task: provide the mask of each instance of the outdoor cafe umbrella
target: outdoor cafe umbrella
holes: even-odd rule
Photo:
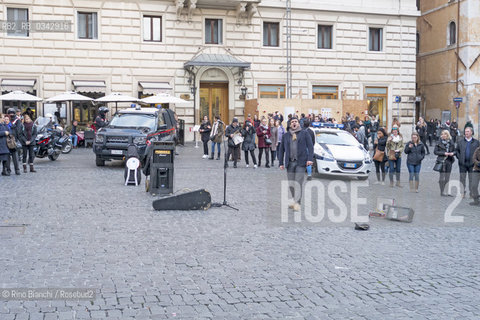
[[[46,99],[46,102],[70,102],[70,110],[72,110],[72,102],[75,101],[93,101],[93,99],[89,97],[81,95],[75,92],[71,91],[69,92],[65,92],[59,95]],[[70,118],[68,112],[68,107],[67,109],[67,123],[69,123]]]
[[[161,93],[156,95],[145,98],[140,100],[140,102],[147,104],[189,104],[189,101],[179,98],[178,98],[167,93]]]
[[[3,95],[0,95],[0,100],[17,101],[20,108],[20,103],[21,101],[34,102],[42,101],[42,99],[33,95],[26,93],[22,91],[13,91]]]
[[[114,92],[106,96],[99,98],[94,101],[98,102],[102,102],[106,103],[111,102],[115,102],[115,110],[117,113],[118,106],[118,102],[137,102],[138,100],[139,99],[126,95],[124,95],[118,92]]]

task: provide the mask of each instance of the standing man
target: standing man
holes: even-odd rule
[[[294,201],[289,207],[297,211],[301,209],[300,205],[302,197],[302,190],[307,166],[313,165],[313,145],[312,140],[308,133],[300,127],[299,121],[297,117],[292,117],[290,124],[290,130],[283,135],[279,153],[279,159],[280,169],[284,169],[287,168],[287,177],[289,182],[297,181],[300,189],[296,191],[294,187],[289,187]]]
[[[20,116],[17,116],[17,112],[14,108],[10,108],[6,111],[10,119],[10,123],[8,125],[9,128],[16,141],[19,141],[20,133],[23,129],[23,126],[22,121]],[[10,153],[10,158],[11,156],[14,166],[15,174],[20,176],[20,173],[18,161],[18,157],[17,148],[13,149],[9,149]],[[9,174],[11,172],[10,165],[9,164],[7,170]]]
[[[233,118],[231,125],[228,126],[225,131],[225,135],[228,139],[228,149],[227,156],[225,160],[225,166],[228,167],[228,160],[233,153],[234,166],[232,167],[237,168],[237,162],[240,156],[240,143],[236,144],[235,143],[234,139],[233,139],[236,134],[240,135],[240,131],[241,129],[239,125],[238,120],[237,118]]]
[[[470,127],[466,127],[464,131],[464,135],[463,139],[459,139],[455,151],[456,156],[459,161],[460,180],[464,189],[463,198],[466,194],[466,177],[468,173],[468,176],[470,194],[473,198],[473,188],[472,173],[474,164],[472,159],[474,153],[476,149],[480,147],[479,141],[473,138],[473,129]]]

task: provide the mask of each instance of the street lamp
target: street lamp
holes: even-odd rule
[[[247,89],[248,88],[244,86],[242,87],[241,88],[241,93],[243,97],[244,101],[246,99]]]

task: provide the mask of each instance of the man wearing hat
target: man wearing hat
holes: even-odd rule
[[[300,123],[297,117],[293,117],[290,121],[290,130],[283,135],[281,145],[280,143],[279,158],[280,169],[287,169],[287,176],[289,183],[294,181],[299,184],[295,187],[290,186],[290,190],[294,201],[289,207],[296,211],[300,211],[300,206],[302,195],[303,184],[306,172],[306,167],[313,164],[313,143],[311,138],[307,132],[300,127]]]

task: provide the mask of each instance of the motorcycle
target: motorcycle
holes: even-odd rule
[[[37,131],[36,144],[34,148],[34,152],[36,157],[41,158],[48,157],[52,161],[57,160],[59,156],[62,151],[67,145],[69,141],[69,137],[67,135],[63,135],[60,127],[52,123],[51,119],[43,117],[40,117],[36,119]]]

